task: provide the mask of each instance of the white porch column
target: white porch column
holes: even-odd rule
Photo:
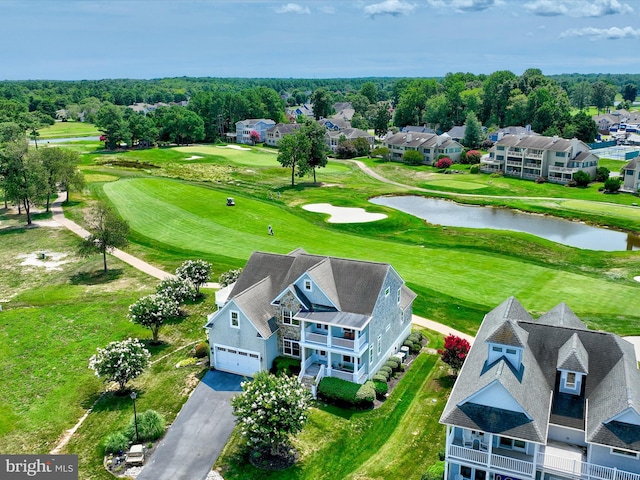
[[[301,329],[300,334],[300,341],[301,343],[306,341],[306,325],[305,321],[301,321],[300,326]]]

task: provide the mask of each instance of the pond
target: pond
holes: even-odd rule
[[[583,249],[609,251],[640,250],[640,237],[634,235],[603,228],[589,226],[582,223],[559,219],[554,217],[522,213],[510,209],[457,204],[451,201],[415,196],[396,196],[394,197],[375,197],[369,200],[374,204],[386,206],[422,218],[431,224],[456,227],[498,229],[525,232],[562,244]]]

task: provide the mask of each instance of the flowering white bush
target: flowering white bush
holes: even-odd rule
[[[173,299],[180,304],[184,303],[187,300],[194,300],[196,296],[196,290],[189,280],[184,280],[180,278],[166,278],[160,282],[156,288],[156,293],[166,296]]]
[[[232,269],[226,272],[223,272],[219,277],[219,282],[221,287],[225,287],[235,282],[242,272],[242,268],[238,269]]]
[[[265,371],[256,374],[253,381],[246,381],[242,383],[243,392],[232,398],[231,404],[241,433],[249,446],[255,449],[269,449],[272,455],[282,454],[289,446],[289,437],[301,431],[307,421],[309,405],[311,394],[295,377],[281,376],[275,376]]]
[[[116,341],[109,343],[104,349],[98,348],[96,353],[90,359],[89,364],[89,368],[93,369],[96,375],[100,377],[104,377],[106,381],[113,381],[119,383],[119,390],[123,391],[127,382],[141,374],[149,363],[150,354],[137,339],[129,339],[118,342]]]
[[[161,294],[151,294],[141,298],[129,307],[129,311],[128,318],[132,321],[151,329],[154,343],[158,341],[158,334],[160,328],[166,320],[176,317],[180,315],[179,304],[173,299]]]
[[[208,282],[212,273],[212,265],[206,261],[198,259],[200,260],[188,260],[182,263],[176,270],[175,274],[180,278],[186,280],[190,280],[196,289],[198,294],[200,286]]]

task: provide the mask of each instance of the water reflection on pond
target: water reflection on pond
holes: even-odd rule
[[[457,227],[509,230],[529,233],[561,244],[584,249],[611,251],[636,250],[640,249],[640,237],[625,233],[586,225],[581,223],[545,216],[517,212],[510,209],[464,205],[444,200],[414,196],[397,196],[395,197],[376,197],[369,200],[373,203],[396,209],[423,219],[432,224]]]

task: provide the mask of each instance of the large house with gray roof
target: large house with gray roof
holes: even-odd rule
[[[442,156],[449,157],[456,164],[460,159],[461,153],[463,148],[461,144],[452,139],[446,134],[439,135],[431,133],[416,133],[411,132],[399,132],[393,135],[390,131],[383,140],[382,145],[390,150],[390,159],[396,161],[402,161],[406,151],[411,150],[415,150],[419,152],[423,155],[423,162],[430,165],[434,163]]]
[[[389,264],[314,255],[299,249],[285,255],[259,252],[252,254],[237,281],[219,292],[215,298],[220,310],[209,315],[205,328],[209,337],[211,366],[219,370],[252,377],[258,371],[271,369],[274,358],[283,355],[301,360],[300,380],[308,377],[315,378],[316,384],[325,376],[340,378],[360,384],[371,378],[389,357],[399,352],[411,329],[412,303],[416,296],[406,285],[397,272]]]
[[[505,135],[497,141],[490,151],[488,156],[481,159],[481,171],[487,173],[502,173],[507,176],[533,180],[540,178],[545,178],[550,182],[564,184],[571,182],[575,173],[582,170],[594,178],[598,165],[598,157],[591,152],[589,146],[575,138],[570,140],[557,137],[522,135]]]
[[[588,480],[640,480],[640,374],[633,345],[614,334],[590,330],[563,302],[535,321],[515,298],[511,297],[486,314],[439,421],[446,426],[446,455],[445,480]]]

